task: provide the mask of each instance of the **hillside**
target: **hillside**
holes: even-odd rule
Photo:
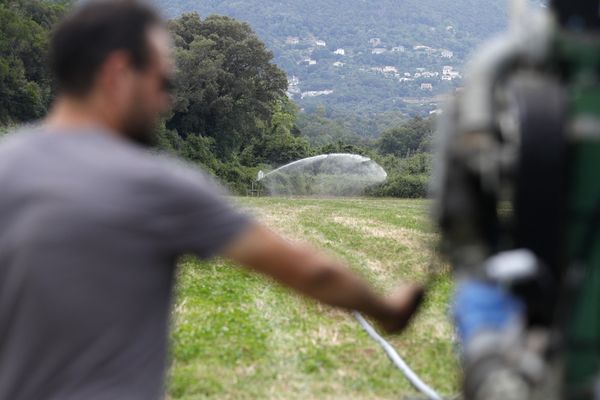
[[[350,112],[364,114],[395,110],[412,113],[430,111],[436,107],[437,95],[461,85],[464,60],[479,42],[504,28],[506,24],[506,0],[347,0],[341,3],[333,0],[155,0],[169,17],[174,17],[183,12],[196,11],[203,17],[213,14],[227,15],[249,23],[274,53],[276,63],[287,72],[290,80],[290,96],[309,112],[320,105],[325,106],[328,115]]]

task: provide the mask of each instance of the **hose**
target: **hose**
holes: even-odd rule
[[[364,318],[359,312],[354,311],[353,314],[360,324],[370,337],[380,345],[397,368],[401,370],[401,371],[412,385],[430,400],[442,400],[442,397],[434,390],[423,382],[419,377],[406,363],[399,355],[395,349],[382,337],[378,333]]]

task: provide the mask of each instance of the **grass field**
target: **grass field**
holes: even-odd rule
[[[304,300],[267,280],[219,260],[208,262],[185,259],[180,263],[178,292],[174,314],[174,330],[172,334],[173,357],[169,386],[169,399],[394,399],[415,395],[414,391],[377,345],[369,339],[352,317],[345,313]],[[424,380],[446,396],[457,393],[457,367],[452,343],[453,333],[446,316],[451,287],[447,267],[435,260],[431,247],[436,239],[427,218],[428,202],[419,200],[361,199],[322,199],[240,198],[235,201],[265,223],[289,237],[319,246],[344,260],[380,291],[392,290],[399,281],[425,281],[433,275],[427,301],[419,316],[405,334],[388,338],[398,351]]]

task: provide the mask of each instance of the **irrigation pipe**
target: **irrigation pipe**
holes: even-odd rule
[[[442,400],[442,397],[434,390],[423,382],[399,355],[395,349],[382,337],[377,332],[364,318],[359,312],[355,311],[352,313],[367,334],[382,347],[391,360],[401,371],[412,385],[426,396],[430,400]]]

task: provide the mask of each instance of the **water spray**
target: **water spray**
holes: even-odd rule
[[[295,161],[280,167],[266,174],[260,171],[257,179],[271,195],[298,195],[353,196],[363,194],[368,187],[384,182],[387,178],[387,174],[383,168],[370,158],[355,154],[333,153],[310,157]]]

